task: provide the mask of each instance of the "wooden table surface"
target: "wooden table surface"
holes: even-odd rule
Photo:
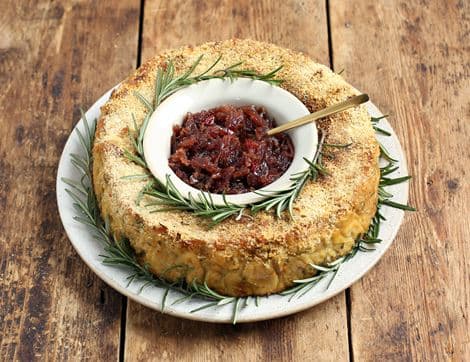
[[[470,1],[319,0],[221,0],[141,0],[99,1],[1,0],[0,11],[0,360],[164,360],[287,360],[346,361],[470,360],[469,323],[469,244],[470,198],[468,165],[470,160]],[[163,315],[126,299],[103,283],[80,259],[65,236],[56,208],[55,183],[58,160],[66,140],[79,117],[79,107],[87,108],[103,93],[133,71],[141,63],[163,49],[231,37],[254,38],[302,51],[337,71],[344,69],[344,78],[368,94],[376,104],[391,115],[390,120],[403,145],[412,176],[410,201],[419,211],[407,214],[394,244],[373,270],[345,292],[314,308],[289,317],[264,322],[232,326],[187,321]]]

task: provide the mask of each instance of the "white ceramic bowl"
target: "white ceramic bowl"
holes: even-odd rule
[[[171,138],[174,125],[181,125],[185,115],[189,112],[194,113],[226,104],[231,104],[236,106],[249,105],[264,106],[271,117],[280,125],[308,114],[308,110],[300,100],[285,90],[262,81],[241,78],[233,81],[228,80],[214,79],[197,83],[179,91],[163,101],[150,118],[143,142],[145,158],[149,169],[156,178],[165,184],[167,175],[183,195],[190,194],[197,198],[202,191],[195,188],[182,181],[171,169],[168,163],[171,147]],[[286,189],[291,183],[291,176],[306,169],[307,165],[304,158],[311,160],[314,156],[317,147],[318,139],[317,129],[314,122],[292,130],[288,132],[295,149],[295,154],[291,165],[281,177],[272,183],[258,190],[264,193]],[[226,196],[227,202],[243,205],[257,202],[266,197],[253,192]],[[223,195],[210,193],[215,205],[224,205]]]

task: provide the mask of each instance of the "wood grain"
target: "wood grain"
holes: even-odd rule
[[[55,195],[55,182],[58,159],[74,122],[79,119],[79,106],[86,107],[135,67],[140,1],[127,0],[118,2],[32,1],[1,1],[0,7],[0,142],[0,360],[56,360],[79,359],[102,360],[117,359],[118,355],[122,297],[100,281],[80,259],[65,236],[57,211]],[[112,71],[104,65],[112,62]]]
[[[329,65],[328,46],[328,37],[325,2],[321,0],[294,0],[278,1],[274,0],[252,1],[248,0],[198,1],[175,0],[170,2],[163,0],[152,0],[145,3],[144,14],[142,56],[143,60],[148,59],[164,49],[177,47],[190,44],[194,45],[204,42],[222,40],[234,37],[247,38],[270,42],[304,52],[320,62]]]
[[[391,121],[404,147],[413,179],[411,183],[411,203],[418,208],[418,212],[407,215],[403,226],[391,249],[377,266],[351,290],[351,332],[354,359],[358,361],[391,360],[448,360],[459,361],[470,360],[469,287],[470,257],[468,253],[470,202],[468,175],[468,163],[470,159],[470,21],[470,3],[466,1],[338,1],[331,1],[331,22],[334,65],[336,69],[344,68],[346,78],[361,89],[367,91],[373,100],[383,111],[392,114]]]
[[[237,361],[274,360],[295,360],[315,358],[319,360],[348,360],[348,348],[345,297],[344,292],[330,301],[310,310],[291,317],[260,323],[231,326],[186,321],[166,316],[129,301],[127,320],[125,357],[130,360],[163,359],[188,361],[227,360]],[[166,48],[234,37],[245,37],[274,42],[280,45],[303,51],[322,62],[329,64],[325,1],[319,1],[206,1],[179,1],[146,1],[144,12],[143,41],[143,59],[148,59],[159,51]]]
[[[291,361],[315,359],[321,361],[338,361],[347,360],[347,327],[344,308],[344,296],[337,297],[310,310],[288,317],[262,322],[234,325],[213,324],[184,320],[164,315],[150,310],[134,303],[130,304],[126,337],[126,356],[129,360],[211,361],[265,361],[280,360]]]

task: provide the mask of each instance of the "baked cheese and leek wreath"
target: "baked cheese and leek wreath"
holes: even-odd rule
[[[376,211],[379,177],[379,149],[369,115],[363,105],[316,122],[318,129],[325,137],[325,144],[351,144],[345,148],[328,148],[323,157],[323,165],[329,172],[314,181],[308,181],[295,201],[292,220],[286,212],[278,219],[274,213],[262,211],[239,219],[231,217],[212,227],[209,220],[199,217],[188,211],[174,211],[152,212],[145,205],[151,201],[146,195],[140,203],[135,202],[147,181],[124,177],[129,175],[142,174],[145,170],[125,157],[125,150],[133,150],[133,144],[128,134],[134,129],[133,115],[139,127],[148,111],[135,94],[135,90],[148,99],[154,98],[156,70],[166,65],[168,60],[172,60],[177,74],[185,73],[202,54],[203,56],[195,71],[207,69],[221,55],[219,66],[224,68],[243,60],[243,67],[265,74],[283,64],[278,76],[283,80],[281,86],[302,101],[311,112],[339,102],[360,93],[340,76],[302,54],[270,44],[249,40],[230,40],[194,47],[190,46],[163,52],[144,64],[115,90],[101,111],[96,131],[93,152],[93,184],[102,215],[108,221],[115,238],[127,238],[141,263],[146,264],[155,275],[168,281],[205,282],[208,287],[224,295],[235,296],[266,295],[282,291],[293,285],[293,281],[313,276],[317,271],[309,264],[324,265],[350,252],[357,238],[367,230]]]

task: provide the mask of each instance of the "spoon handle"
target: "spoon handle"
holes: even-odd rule
[[[285,131],[314,121],[337,113],[361,104],[366,102],[370,99],[367,94],[362,94],[349,98],[348,100],[338,103],[305,116],[289,122],[268,131],[266,135],[271,136]]]

